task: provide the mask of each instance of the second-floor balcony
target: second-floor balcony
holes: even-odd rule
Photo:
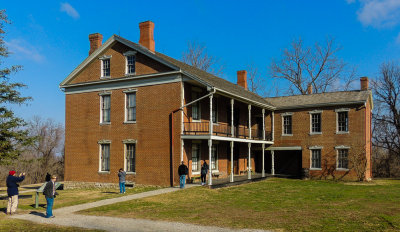
[[[218,136],[231,137],[243,139],[261,140],[272,141],[272,131],[265,131],[265,140],[263,134],[263,129],[254,129],[254,128],[250,130],[248,127],[240,125],[233,127],[233,137],[232,134],[232,128],[229,124],[223,123],[219,123],[217,124],[213,124],[213,128],[212,135]],[[183,135],[206,135],[210,134],[210,127],[209,122],[184,122]],[[251,130],[251,135],[250,133]]]

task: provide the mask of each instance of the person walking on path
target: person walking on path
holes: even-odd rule
[[[18,182],[24,181],[25,177],[25,173],[21,173],[18,178],[16,175],[16,172],[13,170],[9,172],[9,176],[7,177],[6,182],[8,198],[8,202],[6,214],[9,215],[15,214],[18,206],[18,186],[19,188]]]
[[[53,218],[55,217],[52,212],[52,208],[54,203],[54,199],[58,194],[56,191],[55,182],[57,178],[55,175],[52,175],[50,181],[48,181],[43,191],[43,193],[45,196],[47,204],[46,211],[46,218]]]
[[[209,167],[206,161],[205,159],[201,168],[201,185],[205,185],[206,183],[206,178],[208,171]]]
[[[184,161],[182,161],[182,162],[178,169],[178,173],[180,178],[180,187],[181,189],[185,187],[186,175],[188,175],[188,168],[184,163]]]
[[[121,167],[118,172],[119,182],[120,194],[126,193],[125,189],[125,185],[126,179],[125,181],[126,173]]]

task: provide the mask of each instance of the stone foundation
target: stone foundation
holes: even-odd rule
[[[110,183],[92,182],[84,182],[68,181],[64,181],[64,189],[75,189],[94,188],[98,188],[119,189],[119,183]],[[135,186],[135,183],[131,182],[126,182],[126,185],[131,185]]]

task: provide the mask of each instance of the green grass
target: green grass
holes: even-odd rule
[[[111,216],[185,222],[204,225],[210,225],[234,228],[243,228],[266,229],[296,231],[400,231],[400,180],[377,180],[371,183],[360,183],[325,181],[311,181],[280,179],[270,179],[265,181],[233,187],[212,190],[201,187],[197,187],[162,195],[85,210],[83,213],[93,215]]]

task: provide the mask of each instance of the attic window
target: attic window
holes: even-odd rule
[[[131,75],[135,74],[135,68],[136,56],[136,52],[134,51],[127,51],[129,52],[125,52],[124,55],[126,58],[126,67],[125,74],[127,75]]]
[[[110,62],[111,56],[104,56],[106,55],[103,56],[99,58],[101,61],[101,77],[103,78],[110,77]]]

